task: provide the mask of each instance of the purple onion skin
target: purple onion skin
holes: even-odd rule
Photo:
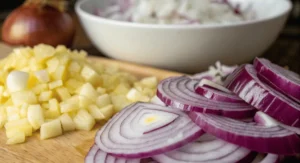
[[[252,65],[242,65],[227,78],[225,82],[225,86],[230,90],[237,94],[241,98],[249,104],[267,114],[277,120],[287,125],[295,127],[300,127],[300,105],[286,97],[286,96],[275,90],[263,83],[257,78],[257,74],[255,70]],[[254,71],[249,73],[249,70]]]
[[[300,103],[300,80],[300,76],[297,74],[291,71],[285,69],[277,65],[276,65],[265,59],[261,59],[257,58],[254,61],[254,66],[258,73],[258,77],[264,82],[266,83],[273,88],[281,92],[287,96]],[[293,77],[298,78],[299,82],[292,79],[287,79],[290,78],[283,75],[285,74],[281,74],[277,72],[279,72],[284,73],[290,76],[295,76]],[[265,66],[266,65],[262,62],[266,62],[266,64],[269,64],[274,67]]]

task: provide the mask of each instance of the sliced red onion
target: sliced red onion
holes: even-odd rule
[[[276,126],[280,126],[286,129],[294,132],[300,135],[300,128],[288,126],[276,120],[264,113],[260,111],[256,113],[254,117],[255,122],[256,122],[265,126],[271,127]]]
[[[116,157],[133,158],[144,158],[170,151],[181,147],[186,144],[195,140],[201,136],[204,132],[195,124],[191,120],[186,114],[178,110],[175,110],[167,107],[149,103],[135,103],[125,108],[117,114],[104,126],[97,133],[95,140],[96,143],[100,149]]]
[[[99,149],[97,145],[95,143],[90,149],[88,153],[85,158],[85,163],[94,163],[94,158],[96,154]]]
[[[196,86],[195,91],[196,93],[202,96],[212,100],[225,102],[238,103],[245,103],[243,100],[236,95],[234,94],[226,88],[218,84],[212,82],[205,79],[204,79],[200,81],[200,83]]]
[[[264,126],[253,123],[247,123],[229,118],[211,114],[205,114],[197,112],[190,112],[189,115],[192,120],[197,124],[205,131],[221,139],[226,141],[249,149],[255,151],[262,153],[270,153],[282,155],[289,155],[296,154],[300,152],[300,138],[293,132],[285,129],[279,126],[269,127]]]
[[[234,163],[238,162],[243,163],[250,163],[255,157],[257,153],[251,151],[247,149],[224,141],[219,139],[213,139],[215,140],[202,141],[198,141],[190,143],[179,149],[173,151],[158,155],[151,157],[161,163],[217,163]]]
[[[300,102],[300,75],[297,74],[284,68],[270,62],[269,60],[260,58],[256,58],[254,62],[254,66],[257,71],[259,76],[261,79],[272,87],[282,92],[286,95],[290,97],[299,102]]]
[[[248,103],[254,107],[260,110],[277,120],[287,125],[295,127],[300,127],[300,105],[274,89],[265,84],[258,79],[256,71],[252,65],[242,65],[234,72],[229,76],[225,82],[227,88],[235,93],[241,98]]]
[[[195,87],[198,83],[198,81],[192,79],[184,76],[180,77],[174,77],[163,80],[158,86],[157,91],[157,96],[168,106],[186,111],[193,111],[209,113],[217,114],[222,115],[229,117],[242,119],[243,118],[253,117],[255,113],[255,109],[247,104],[245,103],[236,103],[217,101],[211,100],[199,95],[195,91]]]
[[[279,163],[280,161],[280,157],[278,155],[272,154],[268,154],[264,156],[265,155],[259,154],[253,161],[252,163]]]

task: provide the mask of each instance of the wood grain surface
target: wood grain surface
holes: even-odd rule
[[[6,141],[7,139],[3,128],[0,131],[0,163],[83,163],[86,154],[94,142],[94,137],[96,132],[101,126],[101,124],[97,124],[92,131],[78,131],[70,132],[58,137],[47,140],[39,140],[39,133],[35,133],[32,137],[27,137],[26,143],[22,144],[14,145],[6,145]],[[161,79],[171,76],[183,75],[180,73],[162,70],[144,66],[123,62],[108,59],[97,57],[88,57],[92,62],[101,63],[105,65],[109,65],[113,64],[118,65],[121,70],[135,74],[137,77],[152,76],[156,76]],[[8,55],[13,48],[0,43],[0,59]]]

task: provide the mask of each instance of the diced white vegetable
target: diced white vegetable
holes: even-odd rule
[[[12,71],[12,73],[11,71],[7,77],[6,82],[7,87],[10,92],[15,92],[23,90],[27,87],[28,80],[29,78],[29,74],[27,72],[17,71]]]

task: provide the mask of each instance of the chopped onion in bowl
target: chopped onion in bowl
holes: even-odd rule
[[[227,24],[244,21],[251,19],[250,15],[254,15],[252,14],[244,13],[239,9],[239,5],[235,5],[231,3],[227,0],[117,0],[117,3],[100,10],[94,13],[98,15],[109,19],[142,23],[151,24]]]

